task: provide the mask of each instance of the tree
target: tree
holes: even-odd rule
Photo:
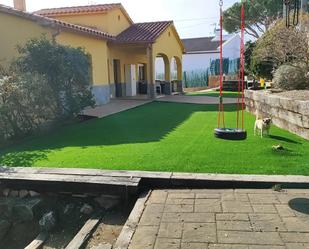
[[[15,68],[14,70],[23,73],[29,72],[35,74],[44,75],[50,88],[52,91],[50,98],[53,98],[54,102],[55,111],[59,117],[78,114],[85,107],[94,105],[93,97],[91,91],[91,81],[92,77],[90,56],[81,48],[74,48],[69,46],[65,46],[49,41],[47,38],[43,37],[40,39],[33,39],[27,42],[25,46],[18,48],[20,56],[14,64]]]
[[[273,23],[277,20],[282,17],[283,13],[283,8],[282,1],[278,0],[244,0],[242,1],[245,5],[245,32],[254,38],[258,38],[271,27]],[[241,7],[242,3],[235,3],[232,7],[223,12],[223,27],[227,32],[232,33],[240,31],[241,21]]]
[[[0,143],[6,140],[23,136],[40,128],[44,125],[48,127],[52,124],[61,124],[60,120],[69,118],[77,114],[86,107],[94,104],[93,97],[91,91],[91,69],[89,56],[80,48],[74,48],[57,44],[50,41],[45,38],[31,40],[18,49],[20,56],[12,63],[11,67],[7,70],[0,68]]]
[[[253,56],[255,60],[267,62],[271,62],[274,66],[275,69],[284,64],[304,64],[309,65],[309,53],[308,46],[309,40],[307,28],[309,25],[309,14],[305,14],[301,16],[302,25],[296,28],[291,27],[287,28],[284,20],[280,20],[259,39],[253,52]]]

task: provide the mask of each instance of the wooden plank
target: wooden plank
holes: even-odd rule
[[[28,173],[37,174],[35,173],[44,174],[49,174],[72,175],[83,175],[104,176],[123,177],[127,177],[148,178],[154,178],[169,179],[173,173],[169,172],[156,172],[140,171],[108,170],[91,169],[69,168],[32,168],[16,167],[12,168],[4,167],[0,167],[0,172],[7,172],[24,173]]]
[[[48,238],[48,234],[43,232],[41,232],[29,245],[24,248],[25,249],[37,249],[41,247],[47,239]]]
[[[140,196],[136,202],[134,207],[118,238],[113,248],[116,249],[128,249],[132,238],[135,231],[137,227],[144,210],[146,205],[146,203],[152,191],[148,191]]]
[[[66,249],[77,249],[81,248],[91,235],[101,219],[101,217],[97,216],[88,220],[76,235],[71,242],[67,245]]]
[[[132,177],[134,178],[122,177],[99,176],[70,175],[61,175],[47,174],[43,174],[9,173],[0,173],[0,179],[15,180],[21,180],[38,181],[59,182],[82,183],[100,184],[105,185],[115,185],[134,186],[138,186],[139,182],[140,182],[140,178]]]

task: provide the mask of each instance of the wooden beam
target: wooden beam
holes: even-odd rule
[[[116,249],[126,249],[130,246],[129,245],[140,219],[145,208],[145,204],[148,199],[150,195],[151,191],[148,191],[140,196],[138,200],[137,200],[133,209],[118,238],[113,248]]]
[[[48,238],[48,234],[44,232],[43,232],[39,234],[29,245],[24,248],[25,249],[37,249],[41,247],[47,239]]]
[[[101,219],[101,217],[97,216],[92,217],[94,218],[89,219],[76,235],[71,242],[67,245],[66,249],[77,249],[81,248],[86,241],[87,241],[92,234],[94,230],[100,221]]]

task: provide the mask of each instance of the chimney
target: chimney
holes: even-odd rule
[[[14,8],[21,11],[26,11],[26,0],[13,0],[14,4]]]

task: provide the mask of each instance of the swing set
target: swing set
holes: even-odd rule
[[[244,127],[244,115],[245,103],[244,92],[245,86],[244,77],[245,57],[244,59],[245,47],[244,42],[245,20],[245,11],[244,4],[242,4],[241,13],[241,31],[240,54],[240,67],[238,81],[238,90],[236,120],[236,128],[227,128],[225,125],[225,115],[224,111],[223,90],[223,0],[219,0],[220,12],[220,91],[219,100],[218,123],[218,128],[215,129],[214,132],[215,137],[222,139],[231,140],[245,140],[247,137],[247,133]]]
[[[244,55],[245,51],[244,37],[245,27],[245,7],[243,2],[241,9],[241,28],[240,57],[240,65],[238,81],[238,89],[236,121],[236,128],[227,128],[225,125],[224,102],[223,99],[223,0],[219,0],[220,14],[220,89],[219,102],[218,121],[218,125],[214,132],[215,137],[222,139],[231,140],[245,140],[247,137],[247,133],[244,127],[244,116],[245,104],[244,91],[245,87],[244,80],[244,75],[245,59]],[[282,0],[285,7],[286,19],[286,25],[288,29],[291,26],[297,26],[299,23],[300,0]]]

